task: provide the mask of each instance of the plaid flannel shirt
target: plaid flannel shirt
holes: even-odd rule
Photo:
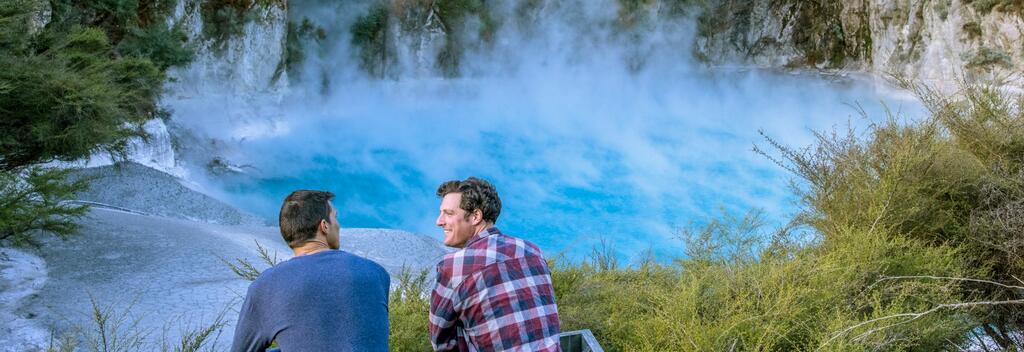
[[[474,235],[461,250],[447,254],[437,266],[437,282],[431,296],[429,327],[433,349],[441,351],[457,350],[462,351],[560,351],[559,341],[560,325],[549,269],[538,247],[527,241],[502,234],[495,226]]]

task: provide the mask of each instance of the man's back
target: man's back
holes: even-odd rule
[[[560,323],[548,267],[538,247],[527,241],[502,234],[495,226],[469,239],[464,249],[447,254],[437,266],[437,284],[432,294],[429,327],[435,350],[492,350],[559,351]]]
[[[274,339],[283,351],[293,352],[310,351],[388,351],[388,297],[390,278],[381,266],[368,260],[340,250],[328,250],[322,252],[293,258],[267,270],[250,285],[246,300],[241,308],[232,351],[263,351]]]

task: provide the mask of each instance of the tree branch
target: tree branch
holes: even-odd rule
[[[1024,290],[1024,286],[1009,285],[994,281],[981,279],[966,278],[920,275],[918,276],[890,276],[881,278],[867,288],[869,290],[876,285],[884,281],[899,280],[929,279],[934,280],[941,280],[958,281],[982,283],[993,285],[1009,289]]]
[[[910,318],[895,323],[872,329],[860,334],[852,339],[853,341],[862,340],[870,335],[883,330],[915,321],[935,312],[944,309],[952,309],[967,308],[977,306],[1010,305],[1013,304],[1024,304],[1024,298],[1017,300],[991,301],[966,302],[942,304],[936,306],[926,311],[913,313],[903,313],[885,316],[869,320],[856,324],[845,329],[834,335],[828,340],[816,349],[817,352],[836,339],[851,332],[856,329],[873,323],[900,318]],[[980,281],[978,280],[968,279],[965,281]]]

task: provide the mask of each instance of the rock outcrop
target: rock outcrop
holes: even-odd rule
[[[168,129],[174,140],[181,142],[174,145],[178,163],[185,169],[198,170],[218,160],[228,164],[240,157],[232,154],[231,143],[275,132],[286,114],[280,104],[289,88],[287,72],[278,72],[286,54],[287,22],[288,10],[286,1],[250,1],[248,7],[238,10],[236,21],[228,24],[219,23],[208,18],[217,11],[203,8],[212,2],[202,0],[180,0],[168,21],[181,25],[196,50],[195,57],[187,67],[170,67],[162,103],[173,114],[168,123]],[[225,28],[211,28],[218,25]]]
[[[881,76],[894,75],[947,89],[956,87],[958,80],[977,81],[1009,86],[1018,89],[1024,87],[1024,48],[1021,44],[1024,31],[1023,9],[998,1],[992,2],[949,0],[921,1],[899,0],[895,1],[861,0],[834,2],[778,1],[757,0],[748,2],[725,1],[710,8],[702,18],[696,49],[698,55],[710,62],[740,62],[772,67],[813,67],[825,69],[860,70]]]

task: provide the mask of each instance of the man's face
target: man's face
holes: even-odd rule
[[[440,213],[435,224],[444,230],[444,244],[450,247],[463,248],[465,244],[475,233],[474,225],[472,224],[471,219],[466,219],[467,212],[460,208],[462,193],[450,193],[443,196],[440,208]]]
[[[330,223],[327,225],[328,229],[326,234],[326,238],[328,246],[332,249],[340,249],[340,225],[337,219],[337,212],[333,205],[334,204],[329,203],[330,211],[329,215],[329,219]]]

